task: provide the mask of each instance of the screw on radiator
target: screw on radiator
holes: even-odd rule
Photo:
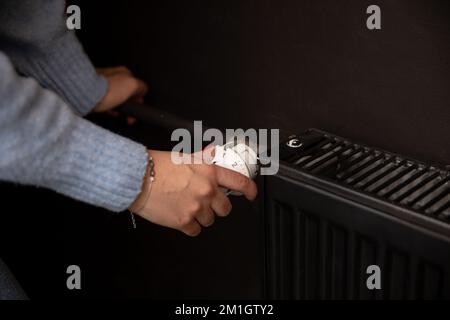
[[[302,146],[303,145],[301,141],[300,140],[296,138],[293,138],[291,139],[286,143],[288,147],[293,148],[298,148]]]

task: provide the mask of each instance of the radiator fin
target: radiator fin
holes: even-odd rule
[[[302,135],[290,137],[301,142],[302,147],[292,149],[282,144],[281,153],[281,160],[301,171],[309,173],[332,180],[347,187],[408,209],[415,212],[432,217],[450,224],[450,170],[427,165],[411,159],[349,141],[349,140],[316,130],[312,129]]]
[[[280,146],[280,171],[278,175],[265,177],[264,210],[266,237],[266,285],[268,298],[287,299],[450,299],[450,168],[426,164],[406,157],[374,148],[318,130],[310,129],[303,134],[292,136]],[[380,266],[381,272],[381,290],[370,290],[367,285],[367,268],[372,265]]]
[[[276,200],[268,204],[271,209],[267,213],[267,249],[266,253],[268,297],[272,299],[429,299],[438,299],[443,297],[444,272],[439,268],[415,256],[397,249],[375,239],[369,238],[317,216]],[[369,276],[366,272],[369,265],[378,265],[382,269],[381,290],[369,290],[366,283]]]

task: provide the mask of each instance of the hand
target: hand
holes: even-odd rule
[[[236,172],[213,165],[203,164],[174,164],[171,159],[171,152],[151,151],[155,166],[155,178],[148,198],[146,194],[141,194],[130,208],[134,213],[133,207],[142,208],[142,201],[146,201],[143,207],[137,214],[154,223],[179,230],[190,236],[197,236],[203,227],[211,226],[215,220],[215,214],[224,218],[230,213],[232,206],[229,200],[220,187],[223,187],[242,192],[250,200],[255,200],[257,193],[256,184],[250,179]]]
[[[98,73],[106,78],[108,82],[108,91],[101,101],[97,105],[93,110],[93,112],[104,112],[109,111],[129,100],[139,103],[143,103],[143,99],[148,90],[148,86],[142,81],[133,76],[130,70],[125,67],[115,67],[113,68],[97,69]]]

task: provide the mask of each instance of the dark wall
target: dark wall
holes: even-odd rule
[[[446,1],[407,0],[370,2],[357,0],[337,1],[262,0],[144,1],[80,1],[83,15],[81,37],[89,54],[99,66],[125,64],[150,84],[151,92],[147,100],[187,119],[197,119],[220,128],[254,127],[279,128],[284,135],[315,127],[386,149],[430,161],[450,164],[450,109],[449,103],[450,65],[450,3]],[[71,250],[67,261],[81,260],[90,277],[90,289],[84,292],[92,296],[132,296],[162,298],[256,298],[262,295],[262,275],[260,214],[254,205],[250,205],[241,199],[233,199],[234,209],[232,216],[220,222],[198,239],[191,240],[177,233],[141,222],[138,232],[130,232],[126,215],[116,219],[100,215],[98,211],[74,207],[66,214],[67,245]],[[166,147],[169,134],[141,124],[140,129],[124,130],[125,134],[154,147]],[[366,7],[375,2],[382,9],[382,30],[370,31],[366,28]],[[79,236],[79,230],[85,230],[88,223],[84,238]]]
[[[113,2],[99,1],[82,3],[84,17],[82,35],[88,50],[99,64],[126,64],[150,83],[153,101],[189,119],[200,119],[220,128],[251,127],[280,128],[284,134],[298,132],[309,127],[316,127],[373,145],[421,159],[446,164],[450,163],[450,54],[450,2],[446,0],[348,1],[251,0],[231,1],[130,1]],[[371,4],[380,5],[382,12],[382,30],[371,31],[366,28],[366,8]]]
[[[151,92],[148,100],[188,119],[199,119],[219,128],[251,127],[280,128],[284,135],[315,127],[396,152],[431,161],[450,164],[450,92],[450,4],[449,0],[347,1],[320,0],[310,1],[291,0],[115,1],[91,1],[83,0],[81,36],[88,52],[99,66],[125,64],[150,84]],[[255,205],[251,205],[239,198],[233,199],[234,211],[230,218],[222,220],[197,239],[190,239],[178,233],[139,221],[137,230],[132,232],[128,214],[115,215],[57,196],[50,192],[1,186],[5,204],[1,227],[2,256],[12,267],[32,297],[68,295],[65,289],[65,267],[69,264],[80,264],[83,272],[83,291],[72,295],[83,297],[218,298],[259,298],[262,293],[262,277],[260,213]],[[131,129],[115,123],[102,123],[154,148],[168,148],[168,133],[141,123]],[[368,31],[365,26],[367,6],[374,3],[382,8],[382,31]],[[18,204],[14,199],[18,195],[27,200]]]

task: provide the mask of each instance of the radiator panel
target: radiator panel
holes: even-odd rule
[[[265,177],[264,203],[265,237],[266,290],[267,298],[277,299],[450,299],[450,239],[446,236],[396,217],[390,214],[345,197],[340,193],[334,193],[311,183],[310,177],[299,172],[294,174],[288,166],[282,165],[278,175]],[[367,278],[366,269],[369,265],[378,265],[381,269],[382,290],[369,290],[366,285]]]

